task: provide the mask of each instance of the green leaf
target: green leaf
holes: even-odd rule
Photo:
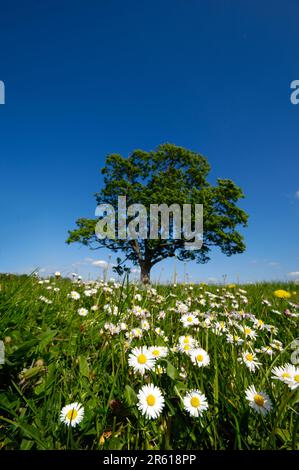
[[[24,439],[22,439],[22,441],[20,445],[20,450],[30,450],[34,444],[34,442],[30,440]]]
[[[176,380],[179,374],[176,368],[168,361],[167,360],[167,365],[166,372],[169,377],[173,380]]]
[[[129,406],[133,406],[137,403],[138,399],[136,394],[132,387],[128,385],[126,385],[125,388],[125,397],[127,402]]]
[[[79,356],[78,359],[79,366],[79,370],[81,375],[88,378],[89,376],[89,367],[88,362],[86,356]]]
[[[47,330],[47,331],[43,333],[40,337],[40,341],[39,344],[38,349],[40,352],[44,350],[45,350],[48,345],[53,339],[57,333],[57,330]]]

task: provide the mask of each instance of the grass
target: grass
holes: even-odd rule
[[[241,286],[211,286],[199,285],[155,286],[147,289],[126,282],[120,285],[100,283],[92,286],[59,278],[40,283],[34,276],[1,275],[0,280],[0,338],[5,342],[5,364],[0,367],[0,448],[5,449],[186,449],[298,449],[299,418],[298,407],[298,390],[292,390],[284,383],[272,379],[272,368],[291,361],[293,341],[298,335],[298,321],[299,287],[293,284],[271,283]],[[134,346],[164,345],[170,348],[167,357],[159,360],[162,373],[150,371],[143,377],[128,366],[128,355]],[[163,413],[155,420],[148,420],[137,408],[137,393],[143,384],[152,383],[160,388],[165,398]],[[176,350],[181,335],[191,335],[210,356],[210,366],[200,368],[192,363],[188,355]],[[182,400],[187,391],[198,388],[207,398],[210,408],[199,418],[191,417],[184,408]],[[274,405],[270,413],[264,416],[251,409],[244,392],[250,384],[267,393]],[[261,352],[257,353],[261,366],[254,374],[239,360],[242,352],[266,347],[276,339],[283,343],[282,348],[273,349],[273,356]],[[79,401],[84,407],[84,420],[76,427],[69,427],[60,421],[60,412],[64,405]],[[272,327],[260,330],[254,327],[258,337],[252,341],[241,333],[235,325],[253,327],[252,320],[241,316],[234,318],[233,312],[249,312]],[[200,322],[199,326],[185,328],[180,320],[181,303],[188,306],[190,312],[196,311]],[[142,337],[127,338],[128,334],[138,334],[140,319],[131,311],[135,305],[148,312],[149,329],[142,330]],[[227,332],[240,335],[244,342],[240,346],[227,342]],[[274,290],[283,288],[292,294],[288,300],[274,297]],[[69,295],[72,290],[80,293],[80,299],[74,301]],[[78,314],[78,308],[88,308],[88,314],[83,317]],[[122,323],[127,324],[127,329],[113,331]],[[283,313],[287,308],[296,315],[288,316]],[[86,296],[83,291],[94,289]],[[218,332],[216,322],[221,325]]]

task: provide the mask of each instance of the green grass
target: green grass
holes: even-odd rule
[[[271,368],[290,362],[292,341],[298,336],[298,318],[284,315],[285,308],[298,313],[299,287],[293,284],[269,283],[233,287],[217,286],[167,286],[154,286],[156,292],[131,284],[99,286],[91,297],[84,296],[86,286],[61,279],[51,279],[49,284],[39,284],[35,277],[1,275],[0,280],[0,337],[5,343],[5,364],[0,367],[0,448],[5,449],[285,449],[298,449],[299,418],[298,407],[298,390],[291,390],[286,384],[272,379]],[[247,340],[240,346],[228,343],[225,335],[216,335],[211,328],[204,328],[202,323],[208,313],[213,314],[212,323],[222,320],[231,333],[236,329],[229,324],[232,311],[249,312],[266,323],[276,327],[278,331],[257,330],[257,339],[251,344]],[[166,373],[160,374],[151,371],[145,376],[137,375],[128,365],[128,356],[132,348],[141,345],[166,345],[169,349],[168,356],[158,362]],[[146,382],[159,386],[165,398],[165,406],[161,415],[155,420],[148,420],[141,414],[136,405],[138,391]],[[112,336],[104,327],[106,322],[127,323],[129,332],[141,323],[130,311],[135,304],[149,311],[150,329],[129,343],[124,330]],[[209,354],[211,361],[208,367],[200,368],[193,364],[188,356],[175,350],[180,335],[192,335]],[[275,350],[272,357],[263,353],[257,354],[262,366],[254,373],[238,360],[245,348],[258,348],[269,345],[275,338],[283,343],[283,350]],[[206,395],[210,407],[201,418],[193,418],[185,411],[181,398],[191,389],[198,389]],[[250,408],[245,396],[245,390],[250,384],[269,394],[274,409],[263,417]],[[84,406],[84,419],[77,427],[71,428],[60,422],[61,407],[76,401]],[[201,311],[199,329],[182,327],[176,301],[190,302],[189,311]],[[281,287],[292,294],[289,300],[276,298],[273,292]],[[79,292],[82,298],[75,301],[68,296],[72,289]],[[108,305],[118,308],[118,315],[111,315],[104,309]],[[89,311],[86,317],[78,316],[78,307],[86,307]],[[247,290],[241,296],[248,298],[248,303],[240,302],[239,288]],[[239,324],[252,326],[252,321],[240,319]],[[208,292],[218,295],[215,306]],[[163,337],[154,330],[158,327],[164,331]],[[164,319],[157,316],[162,309],[166,314]],[[264,305],[263,299],[269,300],[271,306]],[[199,302],[201,298],[206,299],[206,306]],[[91,311],[93,305],[98,305],[97,311]],[[52,302],[46,304],[41,295]],[[140,293],[140,301],[134,297]]]

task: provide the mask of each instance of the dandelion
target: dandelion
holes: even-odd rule
[[[87,316],[88,314],[88,310],[85,308],[79,308],[78,310],[78,314],[81,316]]]
[[[156,419],[161,413],[163,409],[164,405],[164,398],[161,392],[160,388],[157,387],[151,384],[147,385],[144,385],[140,390],[137,396],[139,401],[137,405],[138,408],[141,412],[145,416],[150,419]]]
[[[253,372],[260,367],[261,363],[257,361],[256,356],[253,352],[245,351],[242,355],[242,357],[238,359],[243,362],[249,369],[249,370]]]
[[[272,408],[272,403],[268,395],[265,393],[261,391],[257,391],[255,387],[253,386],[249,386],[245,392],[246,398],[249,402],[249,406],[257,412],[263,415],[266,415]]]
[[[144,374],[146,370],[150,370],[154,368],[155,364],[155,361],[152,356],[148,349],[149,348],[143,347],[139,348],[135,347],[129,355],[129,357],[128,361],[130,366],[134,368],[134,372],[138,372],[142,375]]]
[[[290,298],[291,296],[292,295],[288,292],[282,289],[281,289],[274,291],[274,295],[279,298],[286,299]]]
[[[204,349],[200,348],[195,348],[197,349],[193,349],[190,354],[192,362],[199,367],[203,367],[208,366],[210,362],[210,358],[208,354]]]
[[[76,402],[71,404],[70,404],[63,407],[61,411],[60,418],[61,422],[65,423],[67,425],[74,427],[81,422],[84,416],[84,407],[80,404]]]
[[[196,417],[202,416],[203,412],[207,410],[208,408],[208,403],[206,398],[204,394],[203,394],[198,390],[193,390],[189,392],[188,392],[183,399],[183,401],[185,409],[191,416]]]

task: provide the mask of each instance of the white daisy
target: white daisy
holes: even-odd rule
[[[244,337],[248,337],[252,339],[256,339],[257,334],[256,333],[253,329],[248,326],[243,326],[245,327],[241,327],[240,329],[243,333],[246,336]]]
[[[197,349],[193,349],[190,354],[192,362],[199,367],[204,367],[210,364],[210,358],[208,354],[204,349],[200,348],[195,348]]]
[[[256,355],[253,352],[245,351],[239,359],[240,360],[249,368],[249,370],[253,372],[260,367],[261,363],[257,361]]]
[[[71,404],[70,404],[63,407],[61,411],[60,418],[61,422],[62,422],[70,426],[74,427],[81,422],[84,416],[84,409],[82,405],[76,402]]]
[[[207,400],[204,394],[203,394],[198,390],[193,390],[189,392],[188,392],[183,399],[184,406],[186,411],[192,416],[194,417],[198,417],[202,415],[204,411],[208,410],[208,405]]]
[[[239,345],[243,344],[244,341],[240,336],[231,334],[231,333],[226,334],[227,342],[232,344]]]
[[[291,364],[286,364],[283,366],[278,366],[273,368],[272,371],[273,375],[272,376],[273,379],[281,381],[285,383],[286,383],[286,380],[291,378],[290,365]]]
[[[87,316],[88,314],[88,310],[85,308],[79,308],[78,310],[78,314],[81,316]]]
[[[291,378],[287,380],[287,384],[291,390],[294,390],[298,388],[299,384],[299,368],[294,366],[295,365],[291,365],[290,369],[291,373]]]
[[[255,329],[256,328],[262,330],[266,328],[266,325],[263,320],[259,319],[255,319],[254,322]]]
[[[249,406],[255,410],[257,412],[263,415],[266,415],[272,408],[272,403],[268,395],[265,393],[261,391],[257,391],[255,387],[253,386],[249,386],[245,392],[246,398],[249,402]]]
[[[80,295],[79,293],[75,291],[71,291],[69,295],[73,300],[78,300],[80,299]]]
[[[155,360],[149,351],[147,347],[142,347],[140,348],[136,347],[130,352],[128,362],[131,367],[133,367],[135,372],[139,372],[142,376],[144,374],[146,370],[150,370],[154,368],[155,364]]]
[[[151,355],[154,359],[158,359],[164,357],[166,357],[168,353],[168,349],[167,347],[159,346],[151,346],[153,347],[149,347],[149,351]]]
[[[193,348],[194,349],[197,345],[197,343],[196,341],[192,336],[188,335],[186,336],[180,336],[179,338],[179,342],[178,346],[177,346],[180,352],[183,352],[189,354]]]
[[[180,320],[183,324],[184,327],[192,326],[193,325],[197,325],[199,324],[199,320],[198,319],[194,314],[188,313],[182,316]]]
[[[153,419],[157,418],[161,413],[164,406],[164,398],[162,394],[160,389],[152,384],[144,385],[140,390],[137,396],[139,400],[137,406],[140,411],[144,415],[148,418]]]

